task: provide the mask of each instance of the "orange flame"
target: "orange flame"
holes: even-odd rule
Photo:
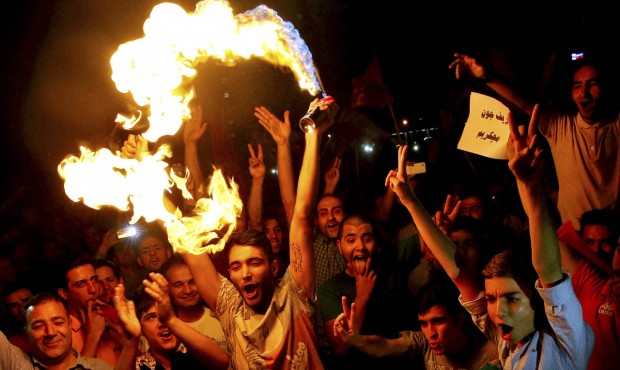
[[[301,88],[314,96],[321,89],[309,50],[291,23],[283,21],[276,12],[263,5],[235,16],[226,0],[205,0],[197,3],[195,11],[188,13],[176,4],[163,3],[154,7],[143,28],[145,34],[143,38],[122,44],[111,58],[112,78],[121,93],[130,93],[139,107],[148,106],[149,129],[141,135],[152,143],[165,135],[175,135],[185,119],[190,117],[189,103],[194,96],[193,80],[196,75],[196,65],[212,57],[229,66],[242,59],[257,57],[276,65],[287,67],[294,73]],[[134,223],[143,217],[147,222],[162,220],[167,230],[169,239],[175,250],[196,253],[213,252],[221,250],[234,229],[243,205],[233,180],[229,186],[220,171],[215,168],[208,191],[208,198],[197,199],[193,217],[183,217],[178,207],[173,213],[167,210],[163,201],[164,194],[176,184],[187,200],[191,197],[185,186],[189,173],[183,179],[170,171],[165,159],[172,156],[169,146],[162,145],[156,153],[141,160],[125,159],[104,148],[95,153],[84,147],[80,147],[81,157],[67,156],[58,167],[59,174],[65,181],[65,192],[74,201],[82,201],[89,207],[98,209],[105,205],[111,205],[123,211],[133,210],[130,222]],[[139,121],[142,114],[141,110],[138,117],[117,116],[117,122],[128,130]]]
[[[143,136],[151,142],[164,135],[174,135],[189,113],[187,106],[194,94],[191,83],[196,75],[195,65],[210,58],[231,65],[240,60],[256,57],[274,64],[290,68],[296,77],[301,88],[315,96],[321,87],[312,61],[312,55],[292,24],[284,21],[271,9],[263,5],[241,14],[234,16],[227,0],[206,0],[198,3],[195,12],[186,13],[179,5],[168,3],[157,4],[144,24],[145,37],[121,45],[111,59],[112,78],[120,92],[130,92],[138,106],[150,106],[149,129]]]

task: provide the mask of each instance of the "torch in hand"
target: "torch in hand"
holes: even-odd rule
[[[323,97],[319,99],[317,104],[304,115],[300,120],[299,124],[302,131],[306,133],[309,133],[315,130],[316,128],[327,120],[327,115],[326,110],[321,109],[321,105],[320,103],[324,102],[333,101],[334,97],[324,94],[323,93]]]

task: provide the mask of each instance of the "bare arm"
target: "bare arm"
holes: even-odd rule
[[[266,171],[263,159],[263,152],[262,145],[258,144],[257,153],[250,143],[248,147],[250,153],[249,164],[249,171],[252,178],[251,186],[248,201],[248,211],[250,226],[253,229],[262,230],[263,193],[263,188],[265,173]]]
[[[291,132],[290,117],[290,113],[288,110],[284,112],[284,121],[281,121],[266,108],[262,106],[255,108],[254,116],[258,118],[259,122],[271,135],[277,146],[278,178],[281,198],[287,218],[287,222],[290,226],[292,220],[295,204],[296,195],[291,150],[289,141]]]
[[[136,356],[138,349],[138,339],[141,333],[141,328],[140,323],[136,315],[135,310],[134,302],[125,299],[125,287],[120,283],[115,289],[114,302],[114,306],[120,321],[122,327],[123,333],[121,341],[123,345],[123,349],[114,368],[116,370],[131,370],[135,369]]]
[[[190,179],[193,186],[193,191],[192,196],[196,199],[204,197],[205,185],[204,175],[201,168],[198,153],[198,142],[206,130],[207,126],[205,122],[202,122],[202,107],[199,105],[191,111],[192,117],[185,122],[183,134],[184,146],[184,157],[185,165],[190,174]]]
[[[456,258],[457,248],[444,232],[438,227],[424,207],[422,203],[414,193],[410,185],[405,179],[405,165],[408,146],[399,147],[398,171],[391,170],[386,180],[386,186],[390,186],[410,213],[419,231],[421,236],[448,275],[455,284],[461,293],[465,301],[469,301],[474,300],[482,289],[482,285],[480,281],[477,277],[477,272],[461,269],[456,262]]]
[[[294,279],[300,284],[307,296],[311,299],[315,299],[315,266],[313,250],[313,235],[314,221],[313,212],[314,198],[317,193],[319,164],[318,158],[319,140],[322,133],[321,127],[312,132],[305,134],[305,149],[299,178],[294,212],[290,229],[290,269]],[[310,105],[311,109],[317,104],[321,104],[328,112],[328,119],[334,120],[336,106],[334,101],[319,103],[317,98]]]
[[[196,283],[198,291],[205,302],[214,312],[216,308],[217,297],[219,290],[219,284],[220,280],[219,275],[208,252],[197,255],[186,252],[182,252],[183,259],[185,260]]]
[[[347,298],[342,296],[343,308],[344,315],[350,315],[350,325],[359,331],[363,329],[363,325],[367,311],[367,305],[375,285],[376,279],[376,274],[370,269],[371,259],[368,259],[363,266],[358,267],[356,264],[349,265],[348,269],[354,271],[356,286],[356,292],[355,299],[352,305],[355,309],[355,313],[349,313],[346,304]],[[324,327],[326,335],[335,354],[340,355],[344,355],[349,351],[351,344],[344,340],[345,339],[334,330],[337,318],[325,323]]]
[[[540,158],[541,148],[537,146],[537,133],[538,105],[536,105],[532,113],[527,136],[521,134],[509,113],[510,138],[508,144],[513,146],[512,150],[507,150],[509,157],[509,167],[517,179],[517,185],[522,202],[530,221],[530,237],[532,246],[532,262],[543,288],[552,287],[561,281],[563,277],[560,252],[556,231],[549,209],[549,201],[546,196],[544,184],[545,178],[543,164]]]
[[[188,349],[189,353],[196,359],[209,368],[226,370],[229,364],[228,354],[215,341],[199,332],[180,319],[173,311],[169,296],[168,283],[164,276],[158,273],[149,273],[150,280],[144,280],[145,291],[157,302],[157,309],[158,319],[172,331]]]
[[[394,339],[389,339],[376,335],[360,335],[358,321],[356,317],[358,313],[356,302],[353,303],[349,309],[346,297],[342,297],[343,311],[335,320],[331,320],[332,324],[327,333],[333,332],[333,336],[339,336],[343,342],[367,354],[375,357],[396,356],[404,354],[407,352],[409,345],[406,340],[402,337]]]
[[[448,67],[455,70],[455,74],[457,79],[461,78],[465,73],[482,80],[492,89],[503,98],[522,111],[531,116],[535,104],[519,94],[510,86],[497,77],[493,76],[491,70],[481,64],[474,58],[466,54],[454,53],[455,59]]]

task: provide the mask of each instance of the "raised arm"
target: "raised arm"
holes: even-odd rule
[[[305,146],[303,159],[299,177],[295,206],[290,229],[290,269],[294,278],[304,290],[309,299],[314,299],[316,295],[315,290],[315,266],[313,250],[313,230],[314,226],[313,207],[318,185],[319,162],[318,158],[319,140],[322,133],[321,128],[317,129],[309,133],[305,133]],[[327,109],[329,119],[334,121],[336,106],[335,101],[321,102],[316,99],[310,104],[310,110],[319,103],[323,109]]]
[[[115,294],[113,300],[115,309],[122,327],[122,332],[121,341],[123,348],[114,368],[116,370],[135,370],[136,356],[138,349],[138,339],[141,333],[141,329],[140,322],[136,315],[134,302],[126,300],[125,295],[125,289],[123,284],[119,284],[115,289]]]
[[[340,176],[340,169],[341,161],[340,157],[336,157],[333,163],[331,168],[326,172],[324,177],[325,179],[325,183],[324,194],[333,194],[338,184]]]
[[[262,230],[263,193],[263,188],[266,169],[263,159],[263,152],[262,145],[258,144],[256,152],[252,145],[248,143],[248,148],[250,153],[249,164],[249,171],[252,179],[248,201],[248,211],[250,226],[252,229]]]
[[[199,104],[191,112],[191,118],[184,123],[183,135],[184,145],[184,157],[185,165],[190,174],[190,180],[193,186],[192,195],[196,200],[205,196],[205,181],[201,166],[200,165],[198,153],[198,142],[206,130],[207,125],[202,120],[202,108]]]
[[[460,79],[464,74],[468,74],[475,78],[482,80],[492,89],[503,98],[522,111],[531,116],[535,104],[521,95],[512,87],[494,75],[492,69],[481,64],[474,58],[466,54],[454,53],[455,59],[448,67],[455,70],[456,79]]]
[[[354,301],[349,309],[347,298],[343,296],[342,298],[343,312],[333,322],[333,335],[338,336],[348,345],[353,347],[367,354],[375,357],[394,356],[402,355],[407,352],[409,345],[404,337],[390,339],[377,335],[361,335],[360,332],[359,320],[357,320],[357,306]]]
[[[219,344],[207,336],[199,332],[180,319],[174,312],[169,297],[168,282],[162,274],[156,273],[150,273],[148,277],[152,280],[144,280],[145,292],[151,296],[157,303],[157,311],[158,319],[172,331],[188,349],[190,354],[197,360],[210,369],[219,369],[224,370],[228,368],[229,364],[228,354],[221,348]]]
[[[390,186],[410,213],[416,226],[425,242],[451,279],[455,284],[461,293],[465,301],[474,300],[482,289],[482,284],[477,275],[478,271],[471,271],[460,267],[456,261],[457,248],[444,232],[438,227],[415,194],[408,181],[405,181],[405,172],[406,156],[408,149],[408,145],[399,147],[398,158],[398,171],[391,170],[386,179],[386,186]]]
[[[284,121],[281,121],[266,108],[262,106],[255,108],[254,116],[258,118],[258,122],[270,133],[277,146],[277,155],[278,177],[281,198],[286,214],[287,222],[290,226],[292,220],[295,204],[296,194],[291,151],[289,138],[291,134],[290,113],[288,110],[284,112]]]
[[[219,291],[219,287],[220,277],[212,260],[208,252],[197,255],[186,252],[181,252],[184,260],[187,264],[195,281],[199,294],[211,310],[215,311],[216,309],[217,296]]]
[[[517,179],[517,184],[522,203],[530,221],[530,234],[532,253],[532,262],[535,270],[543,287],[551,287],[559,283],[563,278],[559,245],[556,232],[556,228],[553,223],[549,207],[549,200],[545,192],[545,176],[542,159],[540,158],[541,148],[537,146],[537,131],[538,105],[536,105],[532,113],[527,134],[520,133],[509,112],[508,117],[510,132],[510,137],[508,143],[513,148],[507,148],[509,159],[509,167]]]

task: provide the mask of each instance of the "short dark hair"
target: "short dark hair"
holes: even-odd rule
[[[318,209],[318,206],[319,202],[325,198],[330,197],[338,199],[342,204],[342,207],[345,214],[346,215],[348,210],[346,207],[345,200],[340,196],[333,193],[323,193],[318,199],[316,203],[315,209]]]
[[[445,307],[446,311],[453,317],[457,317],[458,314],[466,312],[458,300],[459,293],[454,284],[445,277],[435,277],[430,280],[420,289],[416,295],[417,299],[416,312],[419,314],[424,313],[434,306],[440,306]]]
[[[165,276],[170,268],[174,266],[180,265],[181,266],[187,266],[187,264],[180,253],[174,253],[172,256],[163,263],[160,269],[160,273]]]
[[[121,279],[121,274],[120,267],[113,261],[109,259],[105,258],[102,258],[94,260],[94,266],[96,269],[102,267],[109,267],[112,271],[114,275],[117,279]]]
[[[33,292],[32,284],[28,281],[21,279],[6,285],[2,291],[3,300],[6,300],[6,297],[11,294],[15,292],[23,289],[27,289]]]
[[[373,236],[374,234],[375,228],[373,222],[367,217],[357,213],[356,213],[345,216],[339,226],[338,235],[338,239],[339,241],[342,237],[344,226],[351,223],[349,221],[353,219],[358,219],[361,223],[362,224],[370,224],[373,231]]]
[[[275,258],[271,245],[270,241],[263,232],[255,229],[249,229],[240,233],[234,237],[229,240],[225,248],[226,261],[228,266],[230,251],[232,247],[242,245],[247,245],[256,247],[260,248],[264,252],[267,257],[269,263],[273,262]]]
[[[482,276],[485,280],[497,277],[508,277],[514,279],[528,297],[535,312],[535,326],[537,330],[549,325],[545,314],[544,307],[544,303],[541,297],[535,289],[535,284],[538,276],[533,266],[530,249],[523,246],[508,248],[492,256],[482,271]]]
[[[91,265],[95,268],[95,260],[92,256],[88,255],[81,255],[77,257],[70,260],[62,267],[61,272],[62,277],[58,279],[57,287],[65,289],[69,288],[68,287],[69,281],[67,277],[68,272],[78,267],[86,265]]]
[[[58,294],[50,292],[39,292],[31,297],[25,304],[23,311],[24,317],[27,317],[27,312],[29,308],[40,305],[44,303],[51,302],[58,302],[62,304],[66,311],[68,316],[69,312],[66,301],[59,296]]]
[[[148,237],[153,237],[161,240],[166,248],[173,252],[174,250],[165,232],[158,224],[153,222],[149,223],[136,223],[135,226],[138,232],[135,236],[124,239],[122,243],[123,247],[128,247],[131,252],[137,257],[139,256],[139,252],[140,246],[144,240]]]
[[[133,296],[135,304],[136,315],[139,321],[143,313],[147,311],[156,304],[156,300],[149,295],[145,290],[144,286],[141,286],[136,289]]]
[[[620,236],[620,212],[610,208],[596,208],[583,213],[580,219],[580,227],[579,233],[582,238],[585,226],[596,225],[606,226],[609,229],[613,242],[617,243]]]

